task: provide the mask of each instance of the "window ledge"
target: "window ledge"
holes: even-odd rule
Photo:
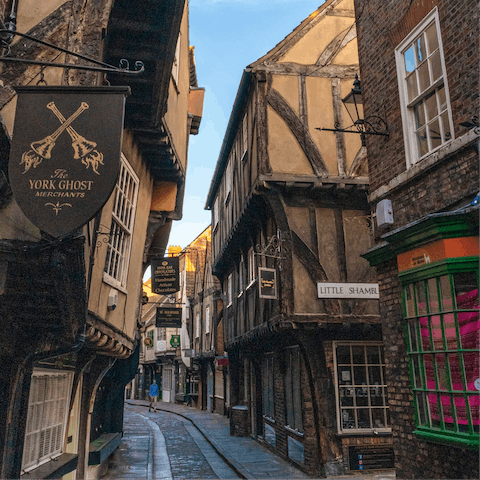
[[[123,287],[119,282],[109,275],[107,273],[103,272],[103,282],[109,285],[123,293],[126,294],[128,293],[126,288]]]
[[[246,288],[246,290],[249,290],[256,284],[257,280],[258,279],[255,279],[251,281]]]
[[[284,427],[286,431],[295,435],[301,438],[305,437],[304,436],[304,433],[297,431],[299,430],[294,429],[287,425],[284,426]]]
[[[31,470],[20,477],[22,479],[37,479],[56,478],[60,478],[76,469],[78,462],[78,454],[64,453],[52,460],[47,462],[36,468]]]
[[[480,136],[480,129],[474,128],[469,131],[465,134],[458,138],[450,141],[422,159],[400,174],[395,177],[386,184],[381,186],[369,195],[369,202],[376,202],[385,197],[398,188],[402,187],[407,183],[447,158],[478,140]]]

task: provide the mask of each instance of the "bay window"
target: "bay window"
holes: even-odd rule
[[[469,263],[463,262],[456,265],[453,261],[438,268],[437,275],[429,278],[426,273],[408,277],[408,281],[403,282],[403,300],[407,334],[407,350],[409,357],[415,408],[416,434],[431,440],[462,443],[479,448],[479,421],[480,395],[474,383],[479,377],[479,332],[478,259],[471,259],[471,271],[465,268]]]

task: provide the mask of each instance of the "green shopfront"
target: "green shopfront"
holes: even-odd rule
[[[479,320],[479,266],[478,207],[471,206],[457,211],[432,214],[383,236],[383,242],[369,250],[364,256],[377,268],[379,276],[381,309],[385,347],[390,356],[387,360],[387,381],[391,406],[394,437],[403,442],[411,442],[421,449],[424,441],[428,448],[446,444],[478,452],[480,419]],[[401,310],[403,319],[396,318],[394,313]],[[402,363],[405,375],[402,383]]]

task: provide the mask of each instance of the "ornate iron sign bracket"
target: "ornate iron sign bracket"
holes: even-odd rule
[[[340,125],[337,121],[334,125],[334,129],[320,127],[316,127],[317,130],[322,131],[330,131],[336,133],[340,132],[345,133],[353,133],[360,134],[362,146],[365,146],[365,136],[368,135],[389,136],[388,127],[385,121],[381,117],[373,116],[365,119],[360,119],[350,126],[345,128],[340,128]]]
[[[131,75],[140,75],[145,69],[143,62],[137,60],[134,65],[134,70],[130,70],[130,65],[127,59],[121,59],[118,67],[114,66],[68,50],[23,33],[13,31],[5,28],[0,28],[0,34],[2,46],[7,50],[7,54],[0,57],[0,62],[17,62],[48,67],[67,68],[72,69],[93,71]],[[59,63],[49,62],[19,58],[9,57],[10,49],[9,40],[14,36],[19,36],[34,42],[94,64],[95,66],[68,64],[70,63]]]

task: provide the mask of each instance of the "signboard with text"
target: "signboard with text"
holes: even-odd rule
[[[153,293],[158,294],[169,294],[179,291],[179,257],[166,257],[161,259],[153,260],[151,264],[152,288]]]
[[[276,273],[276,269],[269,268],[263,267],[259,267],[259,294],[260,298],[271,299],[277,299],[277,290]]]
[[[166,307],[157,307],[156,316],[156,328],[181,328],[182,318],[182,308]]]
[[[379,288],[377,283],[317,283],[318,298],[335,299],[379,299]]]
[[[27,218],[41,230],[55,237],[59,237],[83,226],[104,206],[115,186],[119,172],[124,113],[125,98],[129,91],[128,87],[60,87],[32,86],[28,87],[15,87],[18,97],[9,164],[9,178],[15,200]]]

